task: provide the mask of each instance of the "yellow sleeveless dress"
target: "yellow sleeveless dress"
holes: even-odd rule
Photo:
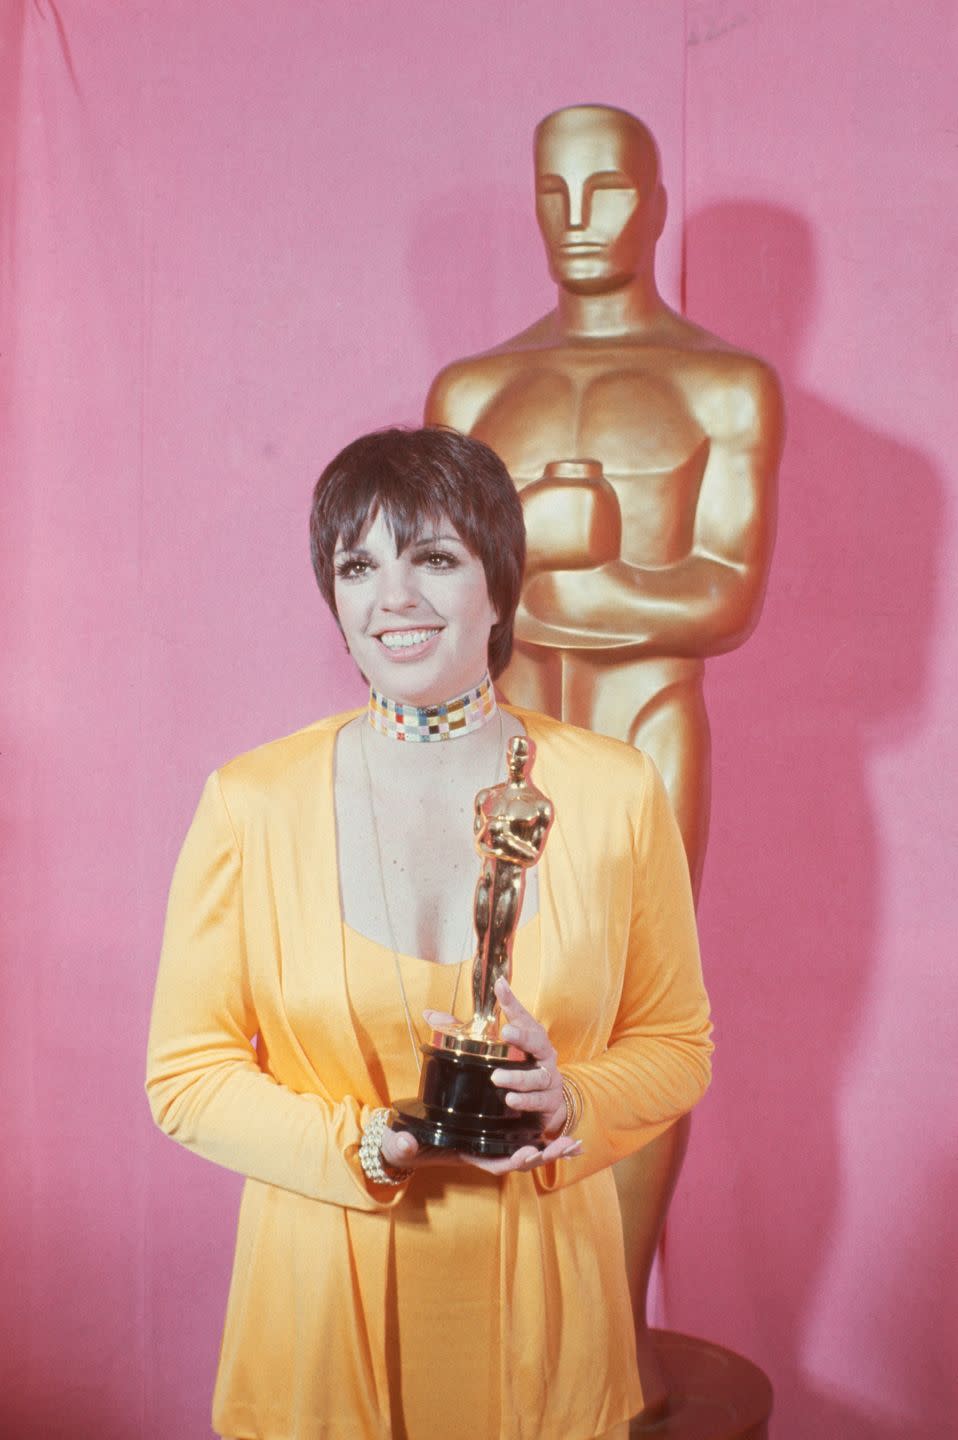
[[[438,1421],[447,1440],[482,1440],[510,1432],[500,1415],[501,1367],[510,1363],[500,1333],[500,1179],[476,1169],[449,1166],[419,1172],[403,1206],[394,1211],[391,1274],[386,1297],[387,1364],[393,1440],[433,1440]],[[418,1078],[391,951],[343,924],[347,987],[357,1026],[375,1035],[383,1070],[383,1093],[398,1097],[417,1094]],[[450,1012],[458,980],[457,1014],[467,1015],[471,1006],[469,962],[454,967],[400,954],[398,960],[413,1022],[423,1040],[428,1032],[421,1013],[427,1008]],[[538,982],[540,930],[538,915],[521,926],[515,937],[512,981],[518,996],[533,996]],[[623,1424],[603,1436],[601,1440],[625,1440],[628,1427]],[[468,1208],[463,1210],[463,1190],[468,1189]],[[559,1312],[550,1321],[560,1324]]]
[[[393,1249],[386,1300],[387,1363],[393,1436],[418,1440],[435,1435],[438,1416],[449,1439],[500,1435],[500,1367],[504,1362],[499,1327],[499,1179],[472,1167],[448,1166],[419,1172],[404,1204],[393,1214]],[[396,1098],[417,1094],[418,1072],[405,1019],[392,952],[343,924],[347,987],[356,1024],[374,1037],[383,1070],[382,1092]],[[470,1012],[470,965],[442,965],[415,957],[398,956],[412,1019],[423,1040],[429,1034],[421,1013],[428,1008],[449,1012],[458,977],[457,1013],[462,1017]],[[513,980],[519,993],[533,993],[538,970],[539,926],[537,917],[521,926],[515,938]]]

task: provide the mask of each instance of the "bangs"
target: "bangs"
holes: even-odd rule
[[[352,477],[349,485],[336,486],[328,496],[329,504],[324,518],[329,530],[346,549],[354,549],[360,544],[363,533],[381,514],[400,554],[430,529],[449,521],[469,549],[478,555],[476,533],[480,517],[474,513],[474,507],[463,503],[468,493],[462,485],[453,485],[439,468],[430,466],[401,467],[388,464],[360,477]]]

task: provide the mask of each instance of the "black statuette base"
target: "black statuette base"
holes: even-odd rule
[[[421,1046],[424,1059],[418,1098],[393,1102],[399,1119],[394,1128],[410,1132],[423,1145],[457,1150],[471,1154],[497,1157],[508,1156],[527,1144],[541,1149],[546,1144],[541,1131],[545,1117],[537,1112],[516,1112],[505,1103],[506,1089],[495,1085],[490,1078],[495,1069],[531,1070],[538,1062],[531,1058],[523,1061],[499,1060],[445,1051],[428,1043]]]

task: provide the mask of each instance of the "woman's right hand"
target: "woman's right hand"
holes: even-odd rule
[[[462,1165],[462,1159],[457,1151],[427,1146],[420,1146],[414,1135],[388,1127],[384,1130],[380,1150],[384,1164],[390,1169],[398,1171],[419,1169],[439,1165]]]

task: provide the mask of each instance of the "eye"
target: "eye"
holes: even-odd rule
[[[372,567],[368,560],[357,557],[345,556],[336,563],[335,570],[336,577],[341,580],[360,579],[365,577]]]
[[[602,193],[618,197],[621,204],[624,197],[633,204],[639,203],[641,198],[636,184],[625,175],[618,172],[600,172],[590,177],[587,186],[588,193],[592,198]]]
[[[437,571],[445,571],[457,568],[460,562],[456,556],[449,551],[438,549],[430,549],[417,554],[417,563],[430,570]]]

